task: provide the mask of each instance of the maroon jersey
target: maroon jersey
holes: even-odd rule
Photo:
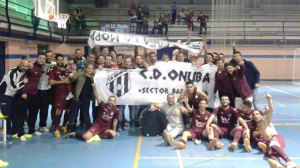
[[[113,119],[118,119],[119,111],[119,109],[115,106],[111,109],[108,108],[107,104],[105,104],[102,100],[101,103],[99,105],[99,113],[95,122],[96,122],[102,127],[100,128],[110,129]]]
[[[194,109],[198,109],[198,99],[199,101],[197,93],[197,89],[195,86],[194,89],[193,94],[191,99],[189,96],[189,102],[188,102],[191,108],[192,106]]]
[[[237,109],[237,111],[236,111],[239,115],[246,123],[250,131],[255,131],[256,127],[257,126],[255,121],[253,119],[253,111],[255,111],[251,109],[249,114],[247,114],[243,113],[241,109]]]
[[[239,113],[235,112],[238,111],[234,108],[230,106],[229,105],[229,109],[225,111],[224,112],[223,108],[219,108],[215,109],[213,113],[217,118],[218,120],[217,125],[221,127],[231,128],[235,127],[235,125],[237,122],[237,118],[239,117]]]
[[[62,81],[66,79],[67,77],[67,76],[65,72],[66,71],[61,71],[59,68],[55,67],[54,66],[53,70],[50,71],[49,76],[49,80]],[[68,95],[68,91],[67,84],[62,84],[58,85],[55,85],[54,90],[55,94],[66,95]]]
[[[28,71],[26,74],[26,75],[28,79],[28,83],[24,86],[22,90],[22,94],[27,94],[36,95],[38,92],[38,84],[40,80],[41,74],[42,76],[43,71],[42,69],[43,65],[39,65],[36,61],[33,65],[33,69]]]
[[[192,121],[191,125],[192,123],[191,128],[193,129],[198,128],[202,129],[205,128],[206,124],[207,121],[211,114],[211,113],[207,111],[206,110],[204,114],[201,114],[199,110],[198,109],[194,109],[192,112]]]

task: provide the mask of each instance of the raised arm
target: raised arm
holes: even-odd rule
[[[273,104],[271,99],[271,95],[269,95],[266,91],[265,96],[265,97],[268,102],[269,109],[266,113],[266,118],[265,119],[268,123],[269,124],[270,124],[272,120],[272,116],[274,112],[273,109],[274,111],[273,106]]]
[[[161,107],[160,104],[156,103],[152,103],[150,106],[150,111],[152,112],[156,110]]]
[[[197,93],[198,97],[201,97],[207,100],[207,102],[209,102],[209,98],[204,92],[199,89],[197,89]]]
[[[190,113],[192,112],[192,108],[190,106],[188,102],[189,101],[188,97],[184,97],[184,101],[187,112]]]
[[[186,90],[184,89],[177,100],[178,103],[182,103],[181,102],[184,98],[186,94]]]
[[[98,104],[100,104],[102,100],[101,99],[96,87],[96,85],[94,82],[92,85],[94,93],[96,99]]]

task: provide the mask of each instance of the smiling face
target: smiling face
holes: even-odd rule
[[[235,71],[233,66],[232,65],[228,65],[226,68],[228,74],[233,75],[234,71]]]
[[[187,93],[192,94],[194,92],[194,88],[195,88],[193,84],[187,84],[186,87]]]
[[[169,106],[172,106],[174,104],[175,100],[175,98],[173,94],[169,94],[167,97],[167,101]]]
[[[199,105],[199,110],[201,111],[205,111],[207,106],[207,104],[206,100],[201,100],[198,105]]]
[[[116,98],[112,96],[110,98],[109,96],[108,103],[108,107],[111,108],[116,104]]]
[[[228,96],[222,96],[221,99],[221,103],[222,107],[228,107],[230,102],[230,101]]]

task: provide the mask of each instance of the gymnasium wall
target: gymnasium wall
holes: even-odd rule
[[[288,46],[284,47],[280,46],[265,46],[261,45],[253,46],[254,45],[248,46],[237,46],[237,50],[241,51],[243,58],[253,62],[259,70],[261,74],[261,79],[270,80],[291,80],[292,78],[294,62],[294,52],[297,46]],[[47,45],[49,50],[51,50],[56,53],[61,53],[67,56],[74,53],[76,48],[81,48],[84,53],[84,46],[77,44],[58,44],[43,42],[34,42],[36,41],[29,42],[24,40],[8,38],[5,38],[6,48],[5,52],[6,54],[6,62],[5,69],[7,70],[12,67],[18,65],[19,62],[22,55],[26,54],[30,55],[32,61],[34,61],[38,50],[37,44],[42,44]],[[228,61],[231,59],[232,51],[231,47],[223,48],[216,48],[216,46],[213,50],[209,48],[209,53],[214,51],[219,53],[221,52],[226,55],[226,60]],[[115,50],[120,53],[120,52],[128,55],[133,55],[134,47],[115,47]],[[144,52],[143,48],[139,47],[139,54],[142,54]],[[147,50],[148,53],[150,50]]]

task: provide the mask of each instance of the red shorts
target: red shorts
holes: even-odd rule
[[[63,93],[59,94],[56,94],[55,97],[55,103],[54,105],[55,109],[59,109],[62,110],[66,109],[67,105],[67,101],[66,99],[67,95]]]
[[[202,133],[204,129],[205,128],[191,128],[187,130],[191,135],[191,140],[194,141],[197,139],[202,139],[203,138]]]
[[[270,147],[274,145],[278,146],[283,149],[285,148],[285,142],[283,138],[279,135],[277,134],[278,135],[273,135],[269,143],[269,147],[272,148]]]
[[[92,133],[94,135],[92,136],[103,133],[109,129],[105,128],[102,128],[99,124],[95,122],[96,123],[93,123],[91,127],[90,127],[88,131]]]
[[[230,136],[231,131],[235,128],[221,127],[219,126],[220,131],[221,129],[220,137],[221,139],[227,136]]]

